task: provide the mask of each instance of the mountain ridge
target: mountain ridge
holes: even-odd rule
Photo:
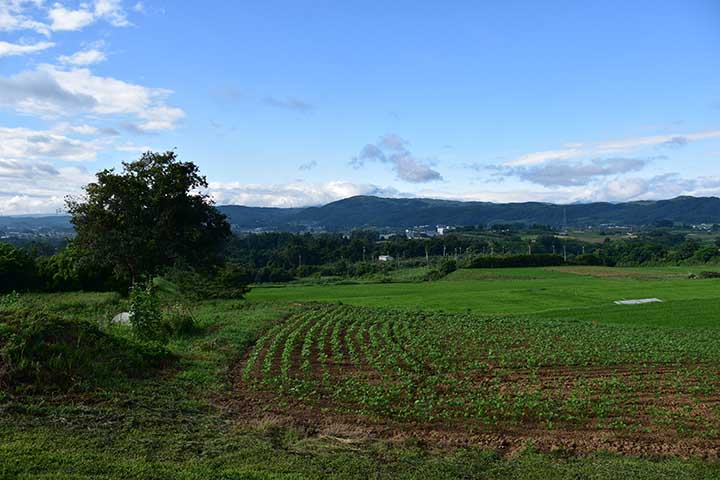
[[[265,219],[273,218],[276,222],[262,226],[293,230],[302,227],[316,227],[334,230],[369,227],[384,228],[404,228],[421,225],[447,224],[452,225],[481,225],[518,222],[530,224],[537,223],[559,227],[564,225],[579,226],[608,224],[645,225],[660,220],[668,220],[679,223],[720,223],[720,198],[683,196],[662,200],[645,200],[617,203],[603,202],[560,204],[541,202],[523,202],[503,203],[417,198],[392,198],[368,196],[354,196],[321,206],[290,209],[266,209],[262,207],[249,207],[258,226],[257,219],[265,215]],[[240,216],[229,215],[231,223],[238,226],[250,226],[248,221]],[[233,206],[218,206],[223,213]]]
[[[630,225],[647,225],[659,220],[668,220],[678,223],[720,223],[720,198],[683,196],[662,200],[644,200],[618,203],[602,202],[563,204],[540,202],[522,202],[502,203],[421,198],[392,198],[369,196],[354,196],[319,206],[293,208],[255,207],[236,205],[218,205],[218,209],[225,214],[236,230],[265,230],[300,231],[309,229],[344,230],[356,228],[405,228],[422,225],[485,225],[499,223],[545,224],[557,227],[611,224]],[[0,230],[18,228],[28,229],[48,227],[59,229],[72,229],[68,216],[50,215],[0,217]]]

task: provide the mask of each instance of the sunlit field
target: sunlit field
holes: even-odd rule
[[[605,323],[618,323],[677,326],[714,326],[720,324],[717,314],[720,307],[720,283],[713,279],[689,279],[687,274],[703,270],[698,267],[672,267],[641,269],[627,269],[595,267],[560,267],[548,269],[538,268],[484,270],[460,270],[437,282],[309,286],[269,287],[255,288],[248,297],[254,300],[340,302],[364,306],[413,308],[452,312],[469,312],[486,315],[517,314],[548,317],[579,318]],[[616,300],[645,298],[658,297],[664,303],[629,306],[613,304]]]
[[[9,478],[207,478],[324,478],[331,472],[346,478],[388,477],[399,478],[579,478],[591,471],[595,478],[715,478],[720,437],[720,324],[720,281],[687,278],[693,268],[620,269],[565,267],[458,271],[439,281],[329,285],[294,285],[254,288],[247,300],[199,302],[192,307],[198,330],[172,339],[168,345],[171,357],[143,372],[111,373],[106,369],[90,369],[100,378],[71,392],[50,394],[32,390],[0,394],[0,471]],[[128,327],[107,323],[114,314],[127,308],[127,301],[115,293],[23,294],[3,297],[3,310],[34,310],[70,320],[87,319],[115,338],[130,338]],[[664,302],[642,305],[614,305],[614,300],[656,297]]]

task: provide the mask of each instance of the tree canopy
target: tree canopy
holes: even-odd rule
[[[156,274],[164,267],[180,265],[203,269],[216,265],[221,259],[221,249],[231,232],[225,217],[215,207],[210,197],[201,191],[208,186],[206,178],[200,174],[197,165],[191,162],[180,162],[173,151],[162,153],[146,152],[135,162],[123,163],[122,173],[108,168],[97,173],[96,181],[86,186],[84,197],[68,198],[66,204],[76,230],[75,244],[93,263],[111,265],[117,276],[133,282],[143,275]]]

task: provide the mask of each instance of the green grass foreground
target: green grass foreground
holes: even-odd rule
[[[200,303],[194,312],[201,328],[197,334],[172,341],[169,347],[178,360],[166,369],[147,378],[122,379],[117,385],[66,394],[18,394],[0,390],[0,479],[299,479],[436,478],[527,479],[720,479],[720,466],[715,462],[669,458],[638,458],[599,453],[587,456],[539,453],[530,448],[509,457],[476,448],[442,449],[419,441],[399,443],[376,441],[349,442],[309,435],[297,429],[269,424],[254,427],[224,411],[219,400],[232,394],[228,371],[273,323],[294,311],[293,302],[318,297],[342,302],[370,304],[373,299],[376,305],[454,310],[498,310],[507,304],[525,314],[542,314],[542,310],[612,309],[606,303],[620,293],[627,296],[668,296],[668,304],[639,307],[663,308],[671,304],[677,313],[651,313],[642,321],[682,327],[692,323],[691,314],[709,326],[712,313],[704,307],[692,310],[690,299],[701,298],[710,303],[717,300],[720,284],[710,280],[687,280],[678,276],[662,280],[611,279],[535,269],[516,274],[526,278],[501,280],[451,279],[431,283],[272,288],[254,290],[249,301],[214,301]],[[101,319],[124,308],[123,301],[112,294],[74,294],[31,295],[21,300],[27,306],[74,318]],[[519,299],[534,300],[547,297],[546,305],[515,305]],[[539,290],[558,287],[554,295]],[[566,298],[573,288],[578,292],[573,298]],[[503,300],[491,300],[505,291]],[[625,316],[627,324],[639,321]],[[621,315],[608,322],[621,322]]]

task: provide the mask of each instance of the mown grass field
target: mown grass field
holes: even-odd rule
[[[255,288],[249,295],[250,299],[261,301],[302,301],[341,302],[356,305],[380,307],[399,307],[451,312],[470,312],[480,314],[521,315],[586,319],[598,322],[677,326],[712,326],[720,323],[717,314],[720,309],[720,282],[712,279],[688,279],[688,274],[702,271],[703,267],[681,267],[647,268],[559,267],[543,268],[478,270],[460,270],[437,282],[276,287]],[[634,306],[620,306],[613,304],[615,300],[644,298],[657,297],[666,303]]]
[[[168,346],[177,361],[144,378],[119,378],[112,385],[48,393],[0,388],[0,478],[115,479],[375,478],[600,479],[720,479],[720,397],[720,280],[687,280],[688,268],[626,269],[555,269],[460,270],[437,282],[275,287],[254,289],[246,301],[207,301],[192,307],[200,329],[194,334],[172,339]],[[128,336],[125,327],[108,326],[107,318],[128,306],[117,294],[72,294],[26,295],[0,305],[0,310],[28,308],[99,323],[112,335]],[[645,297],[660,297],[665,303],[617,307],[612,300]]]

